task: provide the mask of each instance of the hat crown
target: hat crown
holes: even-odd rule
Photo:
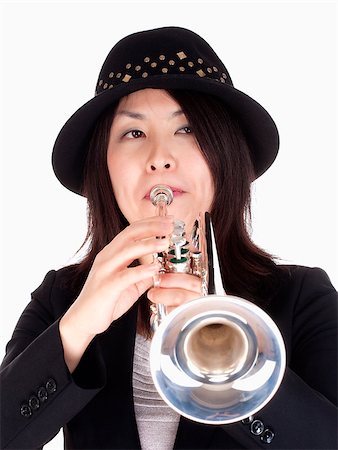
[[[181,27],[163,27],[132,34],[120,40],[109,53],[100,72],[95,93],[97,95],[122,83],[132,83],[134,80],[156,76],[174,77],[188,75],[202,78],[206,77],[222,83],[233,85],[229,73],[220,59],[208,43],[196,33]]]

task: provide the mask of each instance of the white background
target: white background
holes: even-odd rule
[[[2,132],[1,160],[2,164],[2,291],[1,304],[2,316],[0,357],[21,312],[29,300],[30,294],[40,283],[48,270],[68,264],[84,239],[86,228],[86,207],[84,199],[65,190],[53,175],[50,160],[53,143],[62,125],[75,110],[92,97],[100,68],[109,50],[119,39],[132,32],[163,26],[174,25],[190,28],[205,38],[224,61],[236,86],[259,101],[272,115],[279,128],[281,140],[280,153],[274,165],[253,187],[253,238],[255,242],[288,263],[323,267],[328,273],[333,283],[338,287],[337,238],[337,140],[336,81],[337,45],[335,31],[337,27],[337,2],[320,1],[214,2],[206,0],[202,2],[177,1],[137,2],[2,2],[2,72],[3,79],[1,128]],[[62,449],[62,439],[60,434],[44,448]]]

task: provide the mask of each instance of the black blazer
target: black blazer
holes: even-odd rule
[[[49,272],[41,285],[32,295],[32,300],[21,316],[8,346],[1,373],[2,407],[1,449],[39,449],[57,434],[60,428],[64,426],[65,448],[80,449],[136,449],[140,447],[133,405],[132,380],[132,369],[137,310],[137,304],[107,330],[93,340],[72,376],[66,368],[58,327],[59,320],[78,294],[64,287],[69,274],[69,268]],[[337,368],[337,294],[325,273],[320,269],[313,269],[297,266],[285,267],[287,276],[267,310],[282,331],[287,351],[287,369],[281,387],[273,399],[256,416],[251,423],[239,423],[223,426],[204,425],[181,418],[174,449],[256,449],[260,448],[281,449],[337,449]],[[263,431],[257,435],[252,432],[256,430]],[[271,443],[265,443],[273,436]]]

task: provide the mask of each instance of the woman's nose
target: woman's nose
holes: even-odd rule
[[[150,153],[147,163],[147,172],[156,172],[168,171],[172,170],[176,167],[176,163],[174,158],[170,151],[157,149]]]

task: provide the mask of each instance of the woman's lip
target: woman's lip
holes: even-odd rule
[[[184,194],[184,191],[179,189],[175,190],[173,190],[173,193],[174,197],[180,196],[180,195]]]

